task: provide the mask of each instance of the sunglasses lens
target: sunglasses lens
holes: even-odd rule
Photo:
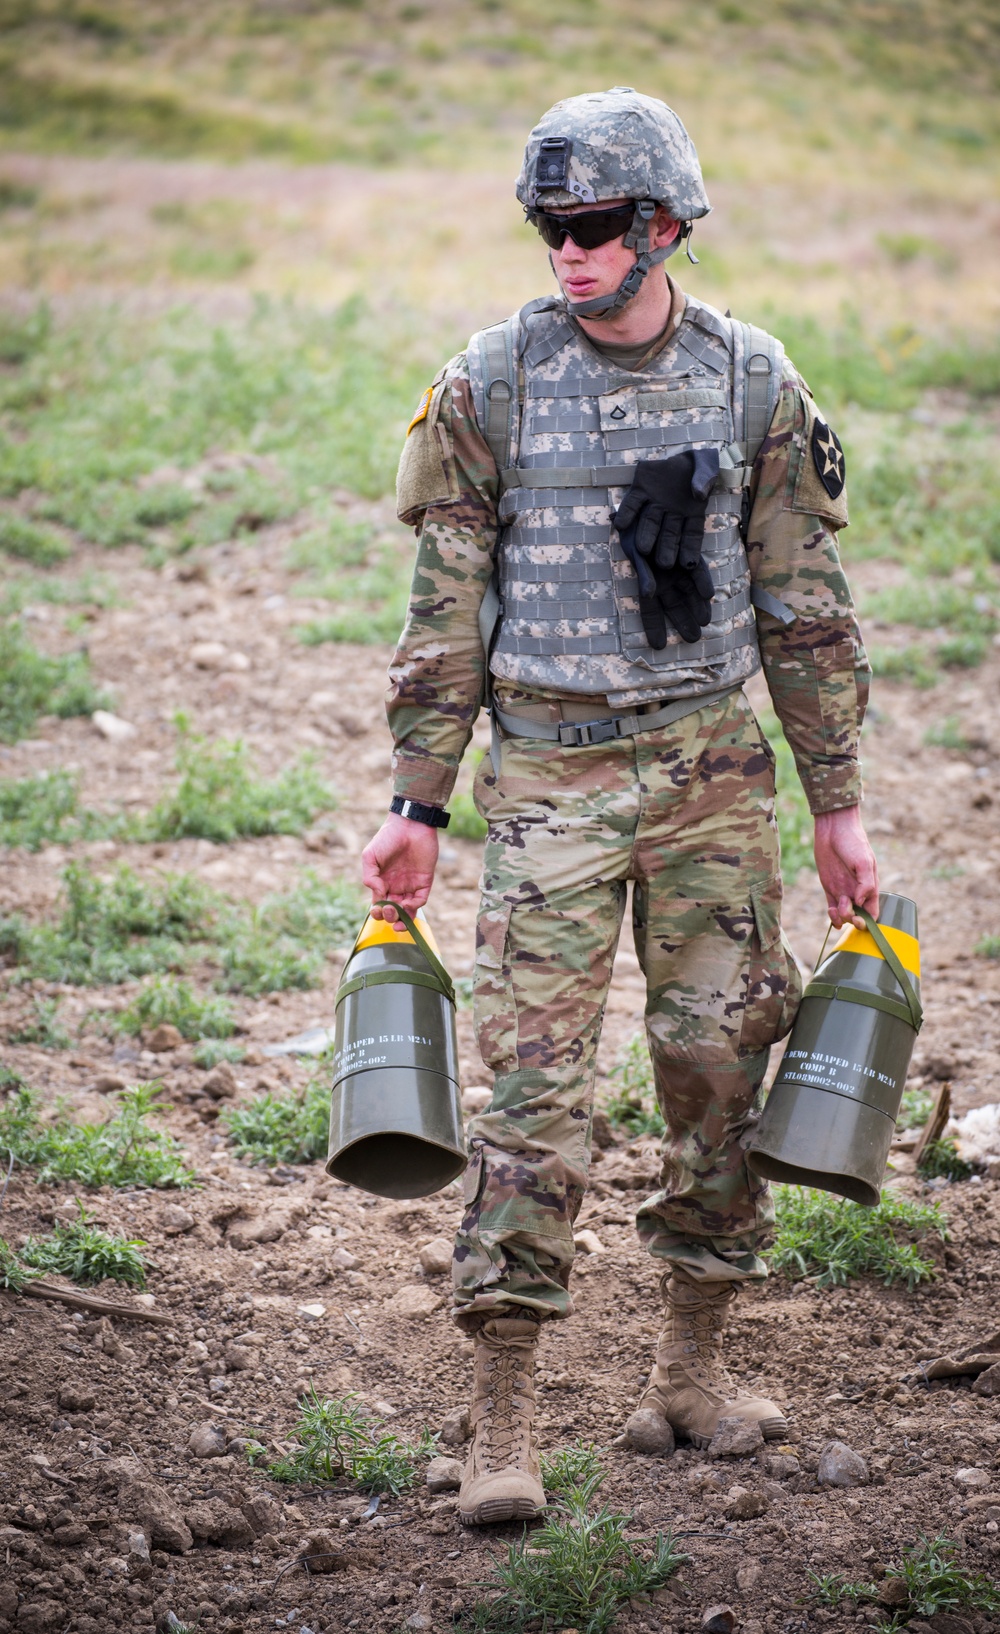
[[[627,231],[633,216],[632,204],[609,209],[583,212],[569,216],[540,211],[533,212],[529,218],[536,227],[548,247],[558,249],[567,235],[581,248],[589,251],[622,235]]]

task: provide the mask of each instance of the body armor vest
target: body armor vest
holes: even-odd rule
[[[606,696],[613,706],[715,693],[737,687],[760,667],[748,564],[740,527],[742,501],[756,454],[773,414],[780,386],[782,353],[779,342],[690,298],[680,324],[668,343],[640,372],[621,369],[592,348],[557,300],[533,302],[516,317],[474,336],[467,351],[476,416],[500,470],[496,587],[500,603],[490,651],[490,673],[520,685],[565,693]],[[664,649],[651,649],[643,632],[635,573],[609,522],[639,460],[665,460],[683,451],[718,448],[722,470],[707,507],[703,552],[714,582],[711,622],[693,644],[671,629]]]

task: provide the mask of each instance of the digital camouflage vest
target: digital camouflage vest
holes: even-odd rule
[[[747,557],[740,531],[741,506],[754,458],[772,417],[780,387],[782,350],[777,340],[689,298],[677,332],[642,371],[624,371],[592,348],[556,300],[532,301],[519,315],[473,336],[467,352],[476,417],[500,469],[498,564],[499,615],[491,645],[491,674],[525,686],[608,697],[613,706],[659,698],[695,697],[737,687],[760,667]],[[694,644],[670,630],[665,649],[651,649],[642,630],[635,573],[609,523],[639,460],[665,460],[682,451],[717,447],[722,471],[707,508],[703,552],[714,582],[711,623]]]

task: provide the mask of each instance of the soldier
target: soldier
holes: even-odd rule
[[[877,866],[860,821],[859,735],[870,675],[835,537],[847,520],[842,449],[777,340],[686,295],[662,266],[709,208],[696,153],[679,118],[662,102],[621,87],[556,103],[530,135],[516,193],[545,244],[561,292],[476,335],[425,391],[408,431],[398,478],[398,513],[420,536],[408,618],[391,670],[388,715],[395,742],[392,812],[363,855],[364,885],[413,912],[430,894],[445,806],[480,707],[490,708],[494,746],[477,771],[475,799],[487,825],[474,983],[477,1042],[495,1078],[491,1106],[471,1123],[466,1198],[454,1256],[455,1320],[475,1340],[474,1435],[459,1501],[466,1524],[531,1518],[544,1504],[533,1431],[533,1367],[541,1322],[571,1314],[572,1227],[587,1186],[596,1050],[630,880],[634,945],[647,982],[646,1028],[665,1131],[660,1189],[638,1209],[639,1240],[661,1264],[665,1324],[639,1410],[703,1447],[723,1415],[757,1421],[768,1440],[787,1430],[776,1404],[736,1393],[719,1360],[727,1313],[742,1284],[762,1279],[773,1211],[767,1186],[744,1163],[771,1045],[790,1030],[802,984],[783,934],[773,756],[741,687],[762,666],[815,818],[815,857],[834,926],[855,920],[853,903],[878,913]]]

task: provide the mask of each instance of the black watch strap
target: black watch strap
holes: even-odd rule
[[[390,812],[434,828],[446,829],[450,822],[450,814],[440,807],[409,800],[397,795],[391,799]]]

